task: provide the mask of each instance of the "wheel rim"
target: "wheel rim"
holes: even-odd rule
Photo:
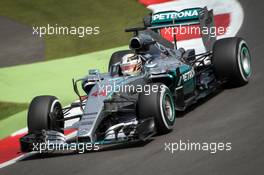
[[[172,122],[174,120],[175,116],[174,112],[175,114],[173,103],[171,96],[167,93],[164,95],[163,102],[163,111],[165,116],[168,120]]]
[[[50,121],[50,123],[52,127],[52,129],[58,129],[63,127],[63,122],[60,122],[56,121],[56,120],[61,119],[63,119],[63,115],[62,111],[61,106],[58,100],[55,100],[52,104],[50,109],[50,113],[52,113],[55,118],[55,121],[53,122]],[[58,127],[60,128],[57,128]]]
[[[251,73],[251,59],[249,51],[247,47],[245,46],[244,45],[241,49],[240,57],[241,65],[243,72],[243,74],[247,77],[249,77]]]

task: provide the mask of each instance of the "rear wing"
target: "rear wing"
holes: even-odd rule
[[[159,31],[159,29],[170,28],[182,26],[184,26],[199,25],[200,29],[200,33],[203,41],[203,43],[207,51],[211,51],[214,43],[216,41],[216,37],[214,34],[213,36],[211,32],[202,32],[205,30],[206,31],[210,31],[211,28],[215,27],[213,12],[213,10],[208,10],[206,6],[205,8],[195,8],[185,9],[181,11],[165,11],[152,14],[150,25],[148,28],[157,31]],[[174,41],[176,44],[176,38],[174,35]]]

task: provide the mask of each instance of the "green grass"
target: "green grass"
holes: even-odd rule
[[[0,69],[0,101],[7,101],[18,103],[29,103],[33,97],[40,95],[56,95],[65,106],[77,98],[73,91],[71,79],[73,78],[80,78],[86,75],[89,69],[96,68],[100,69],[101,72],[106,72],[110,56],[114,51],[119,50],[127,49],[127,46],[117,48],[76,56],[64,59],[55,60],[44,62],[18,66]],[[26,111],[24,111],[16,114],[1,121],[0,122],[0,139],[8,135],[17,130],[26,126]]]
[[[148,13],[147,9],[135,0],[73,0],[62,0],[58,1],[50,0],[1,0],[0,3],[1,8],[0,12],[0,16],[5,16],[22,23],[32,26],[48,26],[46,24],[62,26],[100,26],[100,34],[98,35],[87,36],[83,38],[80,38],[76,36],[66,36],[54,35],[45,37],[45,53],[47,59],[54,59],[77,55],[95,51],[107,49],[124,45],[128,43],[130,35],[124,32],[124,28],[142,24],[142,17]]]
[[[27,109],[28,105],[27,103],[20,103],[6,102],[0,101],[0,121],[19,112],[23,111]]]
[[[55,95],[62,99],[63,104],[67,104],[73,100],[73,98],[76,98],[72,88],[72,78],[80,78],[86,75],[89,69],[96,68],[100,69],[102,72],[106,72],[110,56],[114,51],[118,50],[127,49],[127,46],[117,48],[76,56],[64,59],[54,60],[46,62],[37,63],[12,67],[4,68],[0,68],[0,101],[7,101],[22,103],[29,103],[34,96],[41,95]]]
[[[23,128],[26,127],[27,119],[26,121],[27,110],[24,110],[24,111],[17,113],[5,119],[0,121],[0,139],[1,139],[17,131],[18,130]]]

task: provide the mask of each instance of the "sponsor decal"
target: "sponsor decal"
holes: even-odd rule
[[[192,9],[188,9],[180,11],[175,11],[163,12],[157,13],[152,16],[152,24],[167,22],[172,22],[174,19],[176,23],[177,21],[190,20],[198,20],[198,13],[200,9],[201,8],[194,8]]]
[[[96,91],[91,94],[91,95],[95,97],[101,96],[104,97],[102,96],[107,96],[107,92],[106,94],[107,91],[105,90],[101,90],[103,91]]]
[[[193,68],[188,72],[187,72],[182,75],[183,79],[184,83],[185,82],[192,79],[195,75],[195,72]]]

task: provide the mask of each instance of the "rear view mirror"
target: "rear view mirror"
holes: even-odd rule
[[[93,69],[89,70],[89,75],[97,75],[101,72],[97,69]]]

